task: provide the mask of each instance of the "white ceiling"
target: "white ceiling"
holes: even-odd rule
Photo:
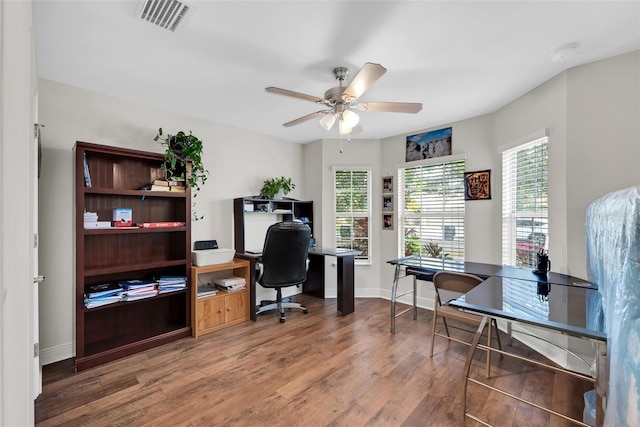
[[[287,129],[281,124],[324,108],[312,102],[266,93],[264,87],[274,86],[320,97],[331,87],[338,86],[331,71],[338,66],[348,66],[352,78],[365,62],[381,63],[389,71],[362,96],[359,101],[422,102],[423,110],[416,114],[363,112],[353,138],[379,139],[490,113],[566,69],[640,48],[640,1],[237,1],[186,1],[192,8],[175,33],[136,18],[141,1],[75,1],[35,0],[34,5],[38,77],[297,142],[339,137],[336,126],[328,133],[314,120]],[[557,63],[551,60],[551,52],[568,43],[578,43],[577,54]]]

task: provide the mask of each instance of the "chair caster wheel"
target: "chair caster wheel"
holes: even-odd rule
[[[308,314],[308,309],[304,309],[303,312],[303,314]]]
[[[280,318],[280,323],[285,323],[285,318]]]

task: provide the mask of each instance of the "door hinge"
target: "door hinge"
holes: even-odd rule
[[[34,358],[39,357],[39,343],[34,343]]]
[[[34,139],[38,139],[40,135],[40,128],[42,127],[46,127],[42,124],[36,123],[34,123]]]

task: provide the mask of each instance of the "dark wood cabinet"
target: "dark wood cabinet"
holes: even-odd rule
[[[76,278],[75,296],[76,318],[76,370],[82,370],[191,335],[190,283],[187,278],[187,289],[135,301],[119,302],[89,309],[85,307],[84,296],[90,286],[126,280],[151,279],[162,275],[183,276],[189,278],[191,265],[190,234],[191,211],[190,188],[183,192],[169,192],[151,191],[140,189],[165,176],[161,168],[165,155],[83,142],[77,142],[75,146]],[[132,210],[133,228],[84,228],[84,212],[96,212],[100,221],[111,221],[113,209],[127,208]],[[185,224],[174,227],[138,228],[136,223],[172,222]],[[90,178],[90,187],[85,177],[85,164]]]
[[[313,201],[303,201],[287,198],[280,200],[269,200],[256,196],[251,196],[234,199],[234,240],[236,252],[242,253],[247,250],[262,249],[262,248],[247,247],[247,238],[246,240],[247,225],[253,220],[260,218],[261,221],[263,215],[270,215],[273,217],[266,222],[290,221],[295,219],[306,223],[311,229],[312,236],[313,234]]]

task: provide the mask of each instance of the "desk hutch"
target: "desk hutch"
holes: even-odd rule
[[[301,201],[289,198],[284,198],[281,200],[268,200],[256,195],[234,199],[234,240],[236,252],[242,253],[248,250],[263,248],[246,247],[246,234],[245,236],[246,225],[254,218],[266,215],[274,215],[280,220],[288,221],[289,220],[306,218],[305,222],[311,229],[312,236],[313,234],[313,201]]]

